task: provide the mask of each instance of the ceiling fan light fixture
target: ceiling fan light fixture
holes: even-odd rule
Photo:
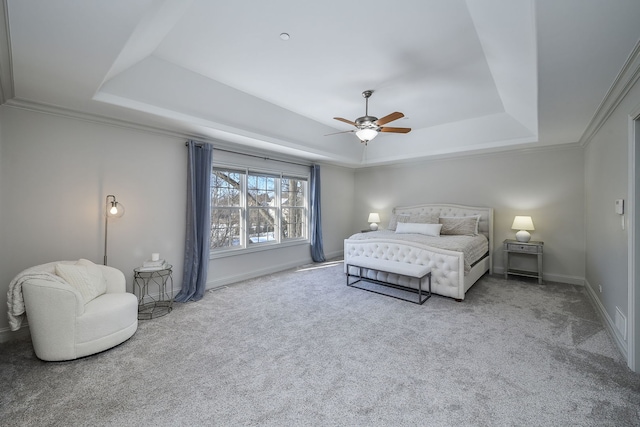
[[[375,138],[378,134],[378,133],[375,129],[365,128],[366,129],[361,129],[356,132],[356,135],[361,141],[366,142],[370,141]]]
[[[368,90],[361,93],[366,100],[365,105],[365,115],[356,119],[354,122],[340,117],[334,117],[334,119],[351,125],[355,126],[356,130],[346,131],[347,132],[355,132],[360,141],[366,144],[377,136],[379,132],[392,133],[407,133],[411,131],[411,128],[399,127],[383,127],[385,124],[404,117],[404,114],[400,112],[394,112],[379,119],[374,116],[369,116],[368,111],[368,99],[374,91]],[[336,132],[340,134],[345,132]]]

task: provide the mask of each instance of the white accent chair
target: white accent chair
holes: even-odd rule
[[[138,324],[138,302],[135,295],[126,292],[126,281],[123,273],[112,267],[99,265],[106,282],[106,292],[85,304],[82,296],[78,290],[64,281],[58,281],[35,278],[27,279],[21,286],[33,345],[37,358],[47,361],[56,361],[71,360],[100,352],[113,347],[129,339],[136,332]],[[36,267],[41,271],[55,272],[56,264],[74,264],[74,261],[60,261]]]

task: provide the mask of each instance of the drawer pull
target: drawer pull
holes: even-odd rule
[[[509,244],[508,247],[509,250],[514,251],[524,252],[533,253],[537,253],[538,251],[538,247],[536,246],[524,245],[513,244]]]

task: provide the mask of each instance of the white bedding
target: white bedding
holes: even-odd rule
[[[437,237],[422,235],[397,233],[385,230],[355,234],[344,241],[345,274],[350,257],[359,256],[427,266],[431,267],[432,293],[463,300],[468,289],[481,277],[486,273],[492,274],[493,232],[493,209],[486,207],[467,206],[451,204],[423,204],[394,208],[391,214],[418,218],[429,217],[431,221],[414,221],[418,223],[431,223],[436,218],[445,217],[449,218],[473,216],[479,217],[477,231],[479,236],[457,235],[441,235]],[[365,270],[365,277],[379,281],[414,288],[420,283],[415,279],[379,270]],[[353,267],[352,274],[358,274],[357,268]],[[463,242],[473,242],[469,245],[459,245]]]
[[[474,236],[460,235],[449,235],[434,237],[421,234],[399,233],[388,230],[379,230],[370,232],[353,234],[349,239],[352,240],[389,239],[419,243],[432,247],[450,250],[464,253],[464,271],[465,275],[469,273],[472,265],[486,255],[489,249],[488,239],[482,234]]]

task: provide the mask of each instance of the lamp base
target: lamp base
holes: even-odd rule
[[[373,232],[374,231],[378,230],[378,224],[376,223],[372,223],[370,224],[370,228]]]
[[[526,243],[530,241],[531,235],[528,231],[524,230],[521,230],[516,233],[516,240],[520,242]]]

